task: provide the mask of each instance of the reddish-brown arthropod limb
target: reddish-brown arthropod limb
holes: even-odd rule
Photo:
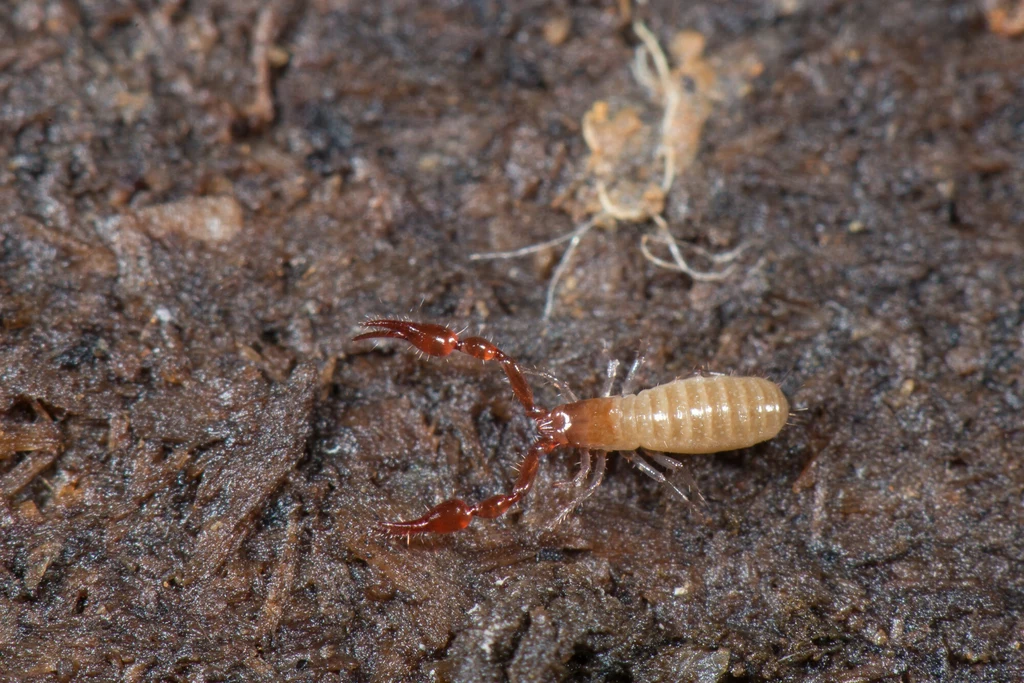
[[[392,338],[405,340],[426,354],[443,357],[457,350],[484,361],[498,361],[507,375],[515,395],[536,424],[539,435],[520,466],[518,477],[511,493],[495,495],[474,506],[456,498],[440,503],[418,519],[383,524],[384,531],[397,537],[425,533],[448,533],[466,528],[473,517],[494,518],[503,514],[529,491],[537,473],[540,457],[562,445],[581,448],[580,470],[571,483],[581,486],[590,471],[589,448],[597,451],[594,479],[560,516],[559,520],[594,490],[604,474],[605,451],[620,451],[644,473],[665,484],[666,478],[638,454],[625,454],[640,448],[658,452],[645,454],[670,471],[681,464],[663,453],[693,454],[710,453],[748,447],[776,436],[787,421],[790,407],[779,386],[764,378],[715,375],[676,380],[635,394],[578,400],[546,410],[535,405],[532,391],[518,362],[481,337],[460,338],[455,331],[440,325],[385,319],[368,320],[363,326],[374,330],[357,336],[354,340]]]

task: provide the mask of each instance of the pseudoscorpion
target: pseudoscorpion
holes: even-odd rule
[[[495,495],[473,506],[457,498],[440,503],[418,519],[383,524],[384,531],[391,535],[408,537],[426,532],[447,533],[466,528],[473,517],[497,518],[528,493],[537,473],[540,457],[563,445],[581,449],[581,467],[571,483],[582,486],[591,469],[590,449],[597,451],[594,479],[560,518],[594,490],[602,478],[606,451],[620,451],[645,473],[664,483],[666,477],[640,457],[625,454],[640,448],[658,451],[647,456],[670,471],[681,464],[663,453],[692,454],[712,453],[744,448],[775,437],[786,423],[790,407],[778,385],[760,377],[700,376],[676,380],[632,395],[600,397],[573,401],[548,410],[535,405],[531,389],[518,362],[481,337],[460,338],[456,332],[441,325],[375,318],[363,324],[372,331],[357,336],[355,340],[386,338],[403,339],[428,355],[444,357],[456,350],[484,361],[497,361],[505,371],[515,395],[537,427],[539,434],[522,463],[512,492]]]

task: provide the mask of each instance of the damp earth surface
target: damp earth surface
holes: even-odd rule
[[[0,6],[0,677],[20,681],[1003,681],[1024,678],[1024,19],[1014,2],[585,2],[145,2],[28,0]],[[612,454],[604,485],[561,526],[545,528],[569,495],[552,484],[571,475],[575,454],[559,450],[544,461],[532,493],[509,514],[450,535],[396,541],[377,533],[379,521],[411,518],[454,494],[473,502],[507,489],[534,434],[499,369],[467,358],[425,359],[400,346],[351,341],[366,316],[403,316],[467,328],[586,396],[601,393],[608,362],[643,355],[642,387],[703,370],[768,377],[782,384],[795,413],[777,439],[742,451],[685,458],[705,501],[689,505]],[[545,319],[548,288],[567,242],[514,258],[470,260],[472,254],[507,251],[564,236],[601,210],[601,188],[624,210],[575,242]],[[744,246],[727,277],[703,282],[678,269],[673,247],[705,272],[722,272],[713,258]],[[541,405],[564,401],[547,379],[532,376]],[[655,81],[654,42],[664,47],[670,81]],[[678,149],[671,187],[661,186],[668,146]]]

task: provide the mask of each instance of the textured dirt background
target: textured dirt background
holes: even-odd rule
[[[716,103],[694,163],[677,178],[665,214],[679,242],[716,251],[751,242],[737,274],[721,283],[698,283],[645,261],[638,246],[649,223],[591,232],[568,269],[550,322],[541,322],[545,288],[560,250],[512,261],[469,262],[468,253],[523,246],[568,232],[574,219],[553,204],[586,170],[580,118],[601,97],[645,101],[628,68],[636,41],[621,3],[458,2],[28,1],[0,5],[0,678],[7,680],[682,681],[1006,681],[1024,678],[1024,350],[1024,40],[993,12],[1012,6],[966,2],[653,2],[634,10],[665,43],[681,28],[704,33],[708,56],[753,55],[763,67],[743,96]],[[407,517],[457,492],[473,501],[505,488],[532,432],[498,370],[463,358],[445,362],[349,341],[367,314],[399,314],[468,327],[587,394],[599,392],[608,358],[630,360],[645,341],[644,383],[656,384],[701,368],[779,378],[800,413],[777,439],[746,451],[687,459],[709,503],[697,513],[618,459],[585,508],[552,533],[541,530],[562,500],[550,486],[569,472],[571,454],[551,457],[526,503],[502,519],[408,546],[374,535],[377,520]]]

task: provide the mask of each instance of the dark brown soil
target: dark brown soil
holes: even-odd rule
[[[519,259],[470,262],[469,253],[519,247],[567,233],[578,219],[558,203],[588,171],[580,120],[597,99],[646,100],[628,70],[637,41],[619,3],[179,0],[24,0],[0,5],[0,680],[81,681],[1014,681],[1024,675],[1024,39],[985,21],[993,2],[675,2],[660,0],[633,9],[665,44],[682,28],[701,32],[722,69],[743,54],[761,63],[742,96],[717,100],[693,164],[679,173],[664,213],[681,245],[717,251],[752,244],[727,280],[704,284],[645,260],[639,246],[649,221],[589,233],[569,266],[549,321],[542,320],[546,288],[562,247]],[[507,488],[533,432],[498,369],[468,359],[426,360],[404,348],[349,341],[367,315],[398,315],[468,327],[589,396],[601,391],[605,363],[648,350],[642,381],[651,386],[700,368],[779,379],[797,412],[780,437],[745,451],[686,459],[708,503],[691,508],[613,454],[604,486],[555,532],[543,529],[566,496],[551,485],[571,472],[572,453],[558,452],[544,464],[532,494],[510,514],[450,536],[391,542],[374,531],[378,521],[407,518],[456,493],[474,501]],[[540,380],[540,402],[553,406],[558,394]]]

